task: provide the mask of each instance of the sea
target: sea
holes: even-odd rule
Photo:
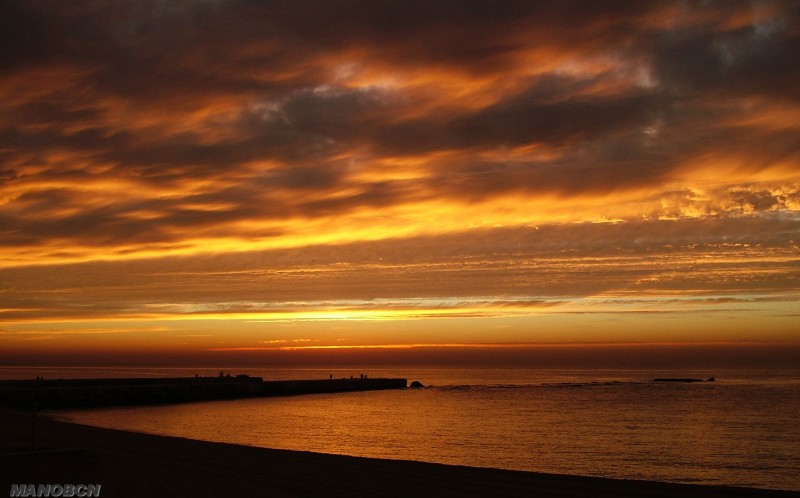
[[[173,405],[61,411],[50,416],[94,426],[261,447],[551,473],[800,491],[800,371],[746,370],[713,371],[715,381],[691,383],[653,382],[653,378],[706,378],[709,372],[632,369],[575,369],[475,368],[407,365],[363,368],[234,368],[224,373],[244,373],[269,379],[320,379],[364,376],[418,379],[426,387],[415,389],[276,397]],[[219,375],[217,370],[194,368],[55,368],[49,372],[38,367],[30,373],[51,378]],[[25,376],[16,366],[12,375],[0,367],[0,378]]]

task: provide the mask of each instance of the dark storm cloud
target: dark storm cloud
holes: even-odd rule
[[[800,150],[792,120],[767,126],[748,120],[758,112],[768,116],[779,106],[797,101],[798,7],[789,2],[649,3],[490,1],[404,2],[372,1],[330,2],[69,2],[7,1],[0,6],[0,231],[4,247],[33,246],[46,239],[73,240],[83,245],[174,244],[193,236],[247,237],[280,236],[283,228],[249,226],[236,234],[235,223],[309,219],[435,200],[464,203],[492,200],[512,191],[532,196],[554,194],[564,198],[648,189],[654,190],[698,161],[723,152],[736,157],[745,173],[766,171],[797,160]],[[772,192],[749,188],[727,197],[733,205],[755,211],[792,209]],[[417,161],[415,175],[384,175],[382,159]],[[502,153],[528,147],[546,149],[550,155],[533,159]]]
[[[800,48],[800,32],[797,28],[800,10],[796,3],[782,4],[781,14],[750,25],[719,31],[708,25],[703,25],[660,32],[653,35],[652,40],[643,40],[645,44],[650,44],[651,55],[661,80],[670,90],[687,95],[711,95],[730,97],[753,96],[758,95],[797,101],[800,96],[800,70],[794,61]],[[760,6],[764,8],[774,4],[764,3]]]
[[[576,98],[554,102],[550,92],[543,93],[536,83],[531,90],[476,112],[450,117],[427,117],[408,121],[382,129],[374,139],[380,151],[391,154],[411,154],[453,149],[479,150],[489,147],[515,147],[528,144],[543,143],[557,147],[570,144],[579,140],[588,140],[613,133],[623,127],[642,126],[648,122],[648,115],[657,111],[657,99],[647,95],[635,95],[607,98],[596,97]],[[561,85],[570,88],[572,82],[562,78]]]

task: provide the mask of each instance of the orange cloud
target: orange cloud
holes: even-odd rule
[[[162,10],[75,2],[43,9],[35,2],[0,6],[0,62],[0,295],[5,303],[0,315],[22,334],[23,326],[68,321],[91,330],[124,323],[247,321],[335,323],[425,321],[432,318],[514,320],[556,314],[534,302],[556,303],[564,312],[580,298],[711,294],[719,299],[795,295],[800,195],[798,128],[800,124],[797,13],[785,3],[696,5],[678,3],[607,5],[590,9],[571,2],[545,7],[529,2],[507,2],[489,7],[422,3],[395,5],[361,2],[335,7],[304,2],[174,5]],[[760,300],[749,303],[737,316],[763,315],[764,325],[778,312]],[[696,316],[675,302],[658,301],[668,312]],[[594,301],[608,316],[621,303]],[[432,299],[462,304],[431,307]]]

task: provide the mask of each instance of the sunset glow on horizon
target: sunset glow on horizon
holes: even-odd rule
[[[280,352],[378,349],[546,347],[550,345],[749,344],[800,347],[800,67],[800,10],[794,2],[644,2],[604,4],[589,2],[260,2],[207,0],[167,2],[127,1],[118,3],[9,1],[0,12],[0,362],[125,357],[135,361],[163,353],[212,358],[232,352]]]

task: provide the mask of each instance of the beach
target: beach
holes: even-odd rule
[[[173,496],[178,497],[259,496],[284,497],[309,496],[504,496],[583,497],[713,497],[800,496],[798,493],[715,486],[700,486],[534,473],[394,460],[385,460],[251,447],[105,429],[56,421],[40,414],[36,420],[36,451],[31,448],[32,414],[0,409],[0,475],[3,494],[13,484],[100,484],[102,497]]]

